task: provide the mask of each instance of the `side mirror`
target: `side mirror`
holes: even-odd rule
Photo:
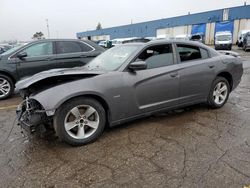
[[[138,62],[134,62],[129,65],[129,69],[133,71],[140,70],[142,70],[147,69],[147,65],[145,61],[136,61]]]
[[[20,59],[24,59],[22,58],[27,57],[27,53],[25,52],[21,52],[17,54],[17,57]]]

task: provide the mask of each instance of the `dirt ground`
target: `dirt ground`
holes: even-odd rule
[[[54,136],[43,139],[36,137],[29,138],[21,134],[19,126],[13,126],[15,118],[15,106],[20,102],[20,98],[16,96],[8,100],[0,102],[0,187],[105,187],[109,188],[114,187],[181,187],[185,188],[190,187],[194,188],[209,187],[242,188],[250,183],[250,51],[249,54],[242,54],[244,61],[244,75],[238,88],[232,92],[227,104],[223,108],[216,110],[209,109],[204,105],[198,105],[173,112],[163,113],[147,118],[129,123],[115,128],[107,129],[99,140],[94,143],[81,147],[72,147],[60,142]]]

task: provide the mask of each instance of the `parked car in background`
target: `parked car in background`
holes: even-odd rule
[[[60,68],[70,68],[84,65],[104,51],[104,49],[96,44],[90,41],[86,41],[70,39],[60,40],[62,39],[51,39],[47,40],[41,40],[35,41],[23,46],[13,48],[4,53],[0,57],[0,100],[8,97],[12,94],[14,90],[14,86],[17,81],[24,77],[31,76],[39,72],[51,69]]]
[[[0,54],[1,54],[7,51],[13,47],[10,45],[5,44],[1,44],[0,47]]]
[[[24,129],[30,132],[49,129],[54,129],[61,140],[73,145],[80,145],[92,142],[98,138],[102,133],[106,125],[113,126],[132,120],[150,115],[159,111],[170,110],[198,103],[206,103],[213,108],[220,108],[226,103],[231,91],[235,89],[240,82],[243,71],[241,59],[228,55],[223,55],[211,48],[201,43],[196,42],[184,41],[158,40],[146,43],[134,43],[126,44],[111,48],[100,55],[93,60],[85,67],[74,69],[51,70],[50,72],[43,72],[21,81],[16,84],[24,101],[17,107],[18,122]]]
[[[243,43],[244,35],[249,32],[250,32],[250,30],[241,30],[239,33],[238,38],[236,44],[238,47],[243,47]]]
[[[176,35],[175,38],[177,40],[183,40],[187,41],[191,39],[190,38],[191,36],[187,34],[184,34],[180,35]]]
[[[104,48],[108,47],[107,46],[107,41],[105,40],[98,42],[98,45]]]
[[[5,51],[4,47],[2,46],[0,46],[0,54],[4,53]]]
[[[231,50],[232,48],[232,33],[229,31],[224,31],[222,32],[217,32],[215,35],[215,49],[218,50]]]
[[[190,38],[191,41],[195,41],[203,43],[205,43],[205,35],[202,33],[196,33],[198,34],[193,34]]]
[[[125,43],[138,42],[143,42],[147,41],[146,42],[150,41],[150,39],[147,39],[139,37],[131,37],[129,38],[119,38],[113,39],[111,40],[112,44],[112,46],[115,46],[120,45]]]
[[[246,51],[250,49],[250,32],[249,32],[245,34],[243,40],[243,50]]]
[[[133,43],[140,42],[145,43],[151,41],[149,38],[137,37],[134,38],[125,40],[121,43],[125,44],[128,43]]]
[[[121,45],[124,40],[127,40],[123,38],[116,38],[118,39],[113,39],[111,40],[112,44],[112,46]]]

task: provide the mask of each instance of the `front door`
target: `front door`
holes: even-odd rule
[[[53,42],[49,41],[45,42],[37,43],[33,45],[29,46],[21,51],[22,52],[26,52],[28,56],[21,59],[14,57],[17,65],[17,71],[20,78],[31,76],[39,72],[55,68],[57,68],[54,51],[53,48]]]
[[[139,55],[135,61],[145,61],[147,65],[147,69],[134,72],[127,72],[126,79],[127,84],[130,86],[127,92],[130,98],[133,102],[129,105],[129,109],[134,109],[128,112],[129,116],[136,113],[150,112],[156,110],[173,107],[178,105],[179,89],[179,83],[178,66],[175,62],[175,57],[174,59],[172,44],[166,44],[164,45],[159,45],[150,47],[146,49]]]

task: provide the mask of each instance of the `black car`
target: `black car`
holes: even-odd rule
[[[4,53],[0,55],[0,100],[9,97],[13,92],[15,83],[22,78],[36,74],[36,73],[51,69],[62,68],[68,68],[80,66],[84,65],[104,51],[104,49],[96,44],[92,42],[87,40],[67,39],[48,39],[46,40],[41,40],[35,41],[23,46],[11,49]]]
[[[190,39],[192,41],[197,41],[203,43],[205,43],[205,38],[204,34],[200,33],[199,33],[192,35]]]
[[[0,45],[0,54],[1,54],[7,51],[13,47],[9,45]]]

